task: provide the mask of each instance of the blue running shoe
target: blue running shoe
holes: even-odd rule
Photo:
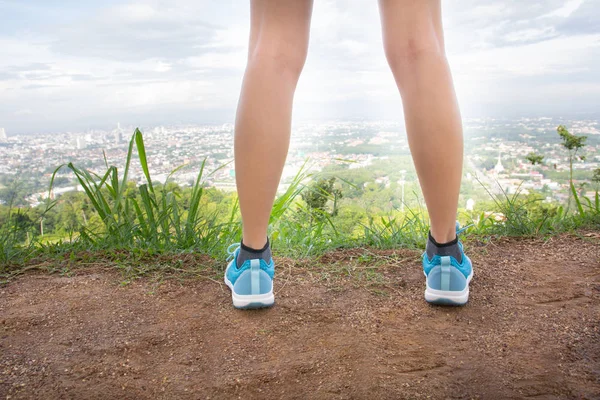
[[[468,302],[469,294],[469,284],[473,276],[473,270],[471,261],[464,253],[462,244],[459,240],[458,244],[461,253],[462,259],[460,264],[453,256],[442,256],[436,255],[430,260],[425,252],[423,255],[423,268],[426,280],[425,300],[430,303],[441,305],[463,305]],[[458,222],[456,228],[457,235],[469,227],[461,229]]]
[[[239,252],[239,242],[228,247],[228,252],[230,261],[226,269],[224,279],[225,283],[231,290],[232,294],[233,306],[240,309],[249,309],[269,307],[274,304],[273,283],[273,279],[275,270],[273,259],[267,264],[263,259],[259,259],[246,260],[239,269],[237,266],[237,256]]]

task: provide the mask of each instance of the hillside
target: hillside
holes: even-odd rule
[[[578,236],[563,235],[546,240],[502,239],[485,243],[467,243],[476,268],[470,304],[462,308],[431,307],[422,299],[423,281],[417,251],[356,249],[331,252],[317,259],[299,260],[277,258],[276,305],[268,310],[240,311],[232,309],[229,292],[219,279],[220,267],[203,267],[211,261],[204,257],[162,258],[156,262],[177,266],[168,273],[152,272],[137,280],[126,274],[127,269],[109,260],[65,260],[65,274],[34,272],[41,264],[1,287],[0,397],[15,399],[42,398],[120,399],[345,398],[534,398],[538,399],[595,398],[600,397],[600,241],[596,233]]]

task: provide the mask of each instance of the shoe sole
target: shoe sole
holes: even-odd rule
[[[461,306],[465,305],[468,301],[469,297],[469,285],[471,280],[473,276],[473,270],[467,279],[467,284],[465,289],[461,291],[445,291],[433,289],[429,287],[426,282],[426,288],[424,296],[426,301],[431,304],[439,305],[454,306]],[[425,274],[426,280],[428,276]]]
[[[231,290],[233,306],[238,309],[255,309],[266,308],[270,307],[274,305],[274,295],[272,290],[266,294],[256,295],[239,295],[234,292],[232,284],[225,275],[224,279],[225,283],[229,288]]]

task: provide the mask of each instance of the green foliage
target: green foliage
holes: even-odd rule
[[[32,193],[34,188],[39,186],[39,177],[34,177],[29,173],[25,171],[19,171],[12,176],[2,175],[0,178],[0,204],[11,205],[14,207],[26,207],[27,205],[26,198],[28,193]]]
[[[20,195],[12,193],[8,198],[11,202],[0,206],[0,270],[3,274],[8,264],[22,261],[36,254],[61,254],[81,250],[127,251],[133,253],[155,254],[159,252],[197,252],[221,258],[226,247],[242,237],[237,195],[205,186],[204,180],[215,172],[207,173],[203,162],[190,188],[181,188],[169,179],[183,167],[176,168],[163,183],[153,181],[148,166],[148,158],[142,133],[137,129],[131,138],[123,171],[109,164],[101,174],[71,163],[55,170],[50,181],[50,191],[60,180],[64,183],[70,179],[56,177],[62,167],[71,172],[84,191],[65,193],[57,200],[48,200],[36,208],[21,207],[16,204]],[[269,236],[278,254],[298,257],[316,255],[333,248],[367,246],[382,248],[406,247],[423,248],[428,232],[428,217],[419,200],[421,196],[409,157],[400,156],[376,161],[367,168],[351,169],[345,164],[328,166],[318,176],[307,173],[306,163],[285,189],[275,200],[269,223]],[[478,209],[461,214],[461,222],[475,224],[471,232],[478,235],[546,235],[600,224],[600,202],[597,191],[594,198],[586,198],[571,185],[571,196],[576,199],[577,212],[568,212],[570,207],[546,202],[541,194],[509,193],[501,189],[497,194],[488,191],[491,201],[478,203]],[[139,185],[129,180],[130,168],[138,158],[145,182]],[[583,146],[584,140],[573,139],[564,128],[565,141],[575,152]],[[535,165],[544,160],[542,155],[535,154],[527,159]],[[402,202],[402,189],[416,195]],[[476,182],[465,182],[463,187],[473,192]],[[597,185],[600,181],[600,168],[591,179]],[[470,195],[462,193],[463,201]]]
[[[582,218],[585,214],[581,201],[577,193],[573,180],[573,159],[577,156],[577,152],[585,146],[586,136],[577,136],[569,132],[564,125],[558,125],[557,131],[562,140],[562,144],[569,152],[570,190],[573,200],[575,201],[578,212]],[[586,159],[582,156],[580,156],[581,161]]]
[[[110,166],[102,176],[69,163],[67,167],[72,171],[83,188],[93,208],[100,218],[104,229],[100,232],[84,228],[80,231],[81,239],[108,247],[143,248],[150,248],[154,250],[199,250],[209,253],[221,242],[228,242],[233,234],[239,233],[239,223],[233,210],[227,219],[220,218],[221,209],[213,210],[200,208],[205,190],[202,181],[205,163],[202,164],[188,198],[182,201],[179,186],[167,183],[172,175],[182,168],[176,168],[162,185],[153,183],[148,166],[146,151],[141,131],[136,130],[130,142],[123,174],[121,177],[116,166]],[[127,181],[133,154],[134,144],[146,182],[137,188],[137,193],[131,191]]]
[[[9,207],[4,207],[0,208],[0,274],[6,268],[6,264],[16,259],[26,259],[34,252],[35,248],[32,240],[31,229],[34,223],[29,215],[22,208],[14,208],[11,204]]]
[[[422,249],[425,245],[429,227],[422,210],[416,210],[408,209],[407,213],[397,213],[391,216],[384,216],[377,218],[370,217],[367,225],[363,225],[364,231],[363,235],[365,244],[379,248],[389,248],[400,247],[417,248]]]
[[[535,153],[532,152],[527,155],[526,158],[532,165],[541,164],[543,163],[544,156],[539,154]]]
[[[586,136],[577,136],[571,133],[567,130],[565,126],[559,124],[557,131],[562,140],[562,144],[568,151],[569,156],[570,174],[570,178],[571,186],[573,186],[572,182],[573,180],[573,159],[577,156],[577,152],[585,146]],[[581,161],[585,159],[584,157],[580,157]],[[571,191],[574,191],[573,187]]]
[[[571,133],[567,130],[565,126],[559,124],[557,131],[562,140],[562,145],[570,152],[576,153],[579,150],[585,146],[585,142],[587,138],[586,136],[577,136]]]
[[[600,184],[600,168],[596,168],[593,172],[593,177],[592,175],[591,181],[597,185]]]
[[[308,207],[315,215],[319,216],[327,213],[332,216],[338,215],[338,201],[343,197],[340,189],[334,187],[335,181],[335,177],[328,178],[330,179],[321,178],[315,181],[305,190],[301,194],[302,199],[306,202]],[[332,211],[326,211],[326,205],[330,200],[332,203]]]
[[[476,231],[489,234],[507,236],[529,236],[550,234],[572,229],[576,227],[573,219],[568,216],[562,206],[544,203],[542,196],[538,194],[523,195],[519,188],[515,193],[510,194],[499,186],[501,194],[495,195],[486,188],[495,205],[497,212],[487,215],[482,212],[474,222]]]

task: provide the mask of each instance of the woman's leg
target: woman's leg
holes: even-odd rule
[[[281,1],[277,0],[251,0],[251,27],[248,60],[236,116],[234,144],[236,179],[243,224],[243,243],[250,248],[261,249],[266,244],[268,221],[287,154],[289,143],[293,97],[298,80],[306,58],[312,9],[312,0]]]
[[[409,144],[431,221],[431,234],[437,243],[446,243],[456,238],[455,225],[463,161],[463,144],[461,120],[449,67],[445,54],[440,0],[379,0],[385,52],[402,98]]]

